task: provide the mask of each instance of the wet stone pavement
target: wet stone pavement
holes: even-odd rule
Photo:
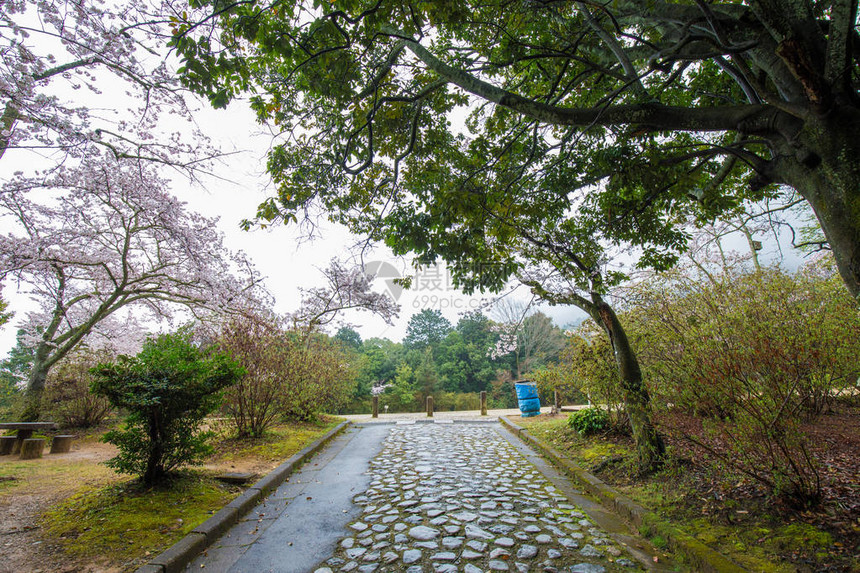
[[[411,573],[559,571],[577,573],[597,573],[609,571],[642,571],[642,567],[605,531],[597,526],[500,434],[497,424],[417,425],[392,426],[381,451],[370,463],[370,487],[352,500],[363,510],[359,518],[349,524],[350,535],[340,540],[334,554],[318,566],[315,573],[394,571]]]

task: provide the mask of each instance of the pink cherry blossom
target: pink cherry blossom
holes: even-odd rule
[[[22,148],[26,149],[59,151],[58,162],[68,156],[80,157],[96,148],[108,149],[117,158],[139,158],[183,167],[191,172],[199,168],[201,159],[215,155],[207,140],[195,126],[189,106],[176,75],[163,55],[166,36],[170,35],[168,6],[141,0],[124,0],[115,3],[98,0],[6,0],[0,13],[0,98],[0,158],[9,149]],[[105,91],[111,102],[121,98],[129,109],[103,110],[94,101],[104,97]],[[178,119],[186,125],[184,141],[176,132]]]
[[[130,307],[157,320],[172,320],[180,308],[199,316],[257,306],[262,294],[259,276],[243,254],[227,252],[215,221],[189,211],[166,190],[167,182],[160,178],[151,164],[115,160],[109,152],[102,155],[87,155],[79,168],[58,167],[43,175],[27,177],[19,174],[0,187],[0,218],[4,231],[0,236],[0,279],[16,280],[42,307],[28,316],[25,326],[37,351],[27,391],[39,395],[49,369],[105,320],[119,310]]]
[[[379,316],[388,324],[392,324],[400,310],[400,306],[387,294],[378,293],[371,290],[371,284],[374,277],[367,275],[360,266],[354,266],[332,259],[323,273],[327,282],[325,286],[306,289],[302,289],[303,298],[299,309],[290,315],[293,326],[309,332],[323,328],[336,321],[343,311],[354,309],[363,309]]]

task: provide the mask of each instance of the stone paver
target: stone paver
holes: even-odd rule
[[[554,486],[543,474],[503,437],[497,424],[417,424],[392,426],[380,452],[370,463],[370,486],[353,500],[362,509],[359,518],[351,521],[349,534],[336,545],[333,555],[319,564],[316,573],[351,571],[405,571],[413,573],[500,571],[575,571],[586,572],[642,570],[612,538]]]

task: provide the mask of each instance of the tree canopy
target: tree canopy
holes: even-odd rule
[[[476,260],[492,260],[497,245],[524,227],[501,229],[495,240],[470,248],[469,236],[444,236],[462,222],[459,204],[470,201],[489,218],[513,215],[550,223],[531,229],[535,242],[554,229],[564,238],[586,236],[588,228],[598,227],[610,240],[634,243],[643,249],[642,265],[666,266],[685,245],[685,235],[677,226],[682,214],[692,210],[702,221],[736,209],[743,199],[776,194],[784,183],[798,191],[812,206],[836,257],[842,277],[854,295],[860,294],[860,147],[855,135],[859,121],[856,1],[620,2],[381,2],[337,1],[331,2],[209,4],[193,2],[200,10],[177,23],[174,45],[184,59],[184,81],[219,107],[244,91],[256,91],[252,103],[261,121],[274,123],[286,136],[272,150],[268,168],[279,185],[278,196],[260,206],[261,219],[293,218],[320,203],[353,228],[433,258],[442,242]],[[565,250],[548,241],[562,258],[581,249]]]
[[[452,329],[450,322],[443,316],[440,310],[434,309],[424,309],[411,317],[407,326],[407,331],[404,340],[404,345],[409,348],[422,349],[435,346],[445,338]]]

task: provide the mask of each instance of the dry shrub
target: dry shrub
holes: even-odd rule
[[[625,316],[635,333],[643,372],[654,393],[655,401],[703,417],[704,435],[687,436],[704,454],[751,477],[797,507],[816,503],[821,495],[817,465],[809,451],[800,423],[824,412],[838,392],[855,384],[859,372],[856,357],[860,351],[860,325],[856,305],[838,278],[823,261],[794,275],[777,268],[744,274],[728,273],[701,281],[679,274],[674,282],[642,286],[637,307]]]
[[[111,411],[111,406],[107,398],[92,393],[90,389],[93,378],[90,370],[101,362],[107,362],[115,357],[112,352],[105,350],[99,351],[81,347],[65,358],[51,370],[47,381],[45,400],[51,413],[64,427],[87,428],[98,426]]]
[[[289,345],[284,342],[284,333],[276,322],[252,316],[231,321],[224,327],[217,343],[218,347],[238,360],[246,371],[241,380],[226,391],[223,408],[228,413],[239,437],[260,437],[281,412],[286,392],[285,364],[288,360]]]
[[[357,375],[354,353],[350,353],[324,335],[313,334],[308,337],[283,329],[276,320],[250,316],[232,322],[223,328],[218,344],[219,348],[231,354],[245,368],[246,373],[240,381],[228,390],[225,397],[224,408],[231,418],[239,436],[260,437],[277,418],[303,420],[313,419],[319,412],[336,410],[348,401]]]

